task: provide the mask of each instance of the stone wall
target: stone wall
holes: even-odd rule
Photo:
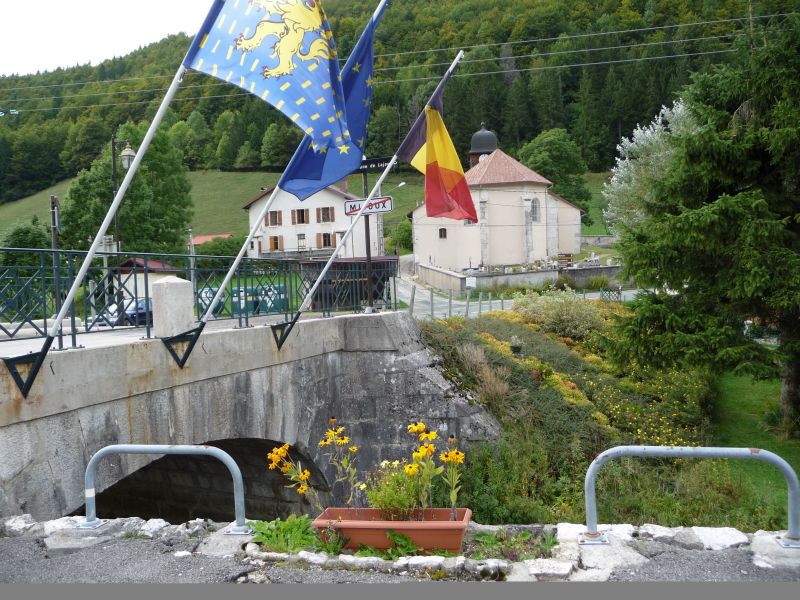
[[[408,422],[422,418],[445,437],[452,433],[465,442],[496,437],[499,426],[478,407],[458,396],[434,365],[435,359],[421,342],[418,326],[407,313],[378,313],[299,322],[282,351],[276,349],[269,327],[205,332],[184,369],[178,369],[160,340],[146,340],[130,344],[52,354],[27,399],[22,398],[7,373],[0,373],[0,516],[29,513],[39,520],[76,512],[84,504],[84,470],[89,459],[98,449],[111,444],[199,444],[241,439],[265,441],[258,453],[271,443],[287,443],[319,469],[316,484],[328,486],[333,472],[318,444],[334,414],[346,425],[355,443],[362,448],[359,465],[367,469],[383,460],[409,456],[410,440],[405,428]],[[130,455],[105,458],[98,468],[96,488],[99,493],[160,457],[149,455]],[[193,457],[175,457],[152,481],[153,492],[179,478],[164,473],[190,473],[177,487],[191,488],[204,485],[195,468],[181,466]],[[250,489],[270,487],[266,469],[251,468],[244,484]],[[231,507],[233,502],[215,501]]]

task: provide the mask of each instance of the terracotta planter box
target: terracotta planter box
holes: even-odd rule
[[[425,551],[444,550],[459,555],[464,535],[472,514],[471,510],[467,508],[456,509],[456,521],[450,521],[451,509],[428,509],[417,514],[419,520],[396,521],[383,520],[379,509],[357,508],[328,508],[314,520],[313,526],[321,532],[331,525],[343,536],[349,540],[344,548],[358,550],[361,544],[383,550],[390,548],[393,544],[386,534],[387,529],[405,535]]]

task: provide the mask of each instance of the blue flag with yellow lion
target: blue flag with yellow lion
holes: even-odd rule
[[[216,0],[184,60],[185,67],[208,74],[237,86],[261,98],[282,112],[319,146],[328,148],[332,152],[348,153],[352,146],[345,118],[345,101],[340,78],[336,49],[331,29],[319,0]]]

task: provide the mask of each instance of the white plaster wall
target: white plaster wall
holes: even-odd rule
[[[345,199],[340,195],[327,189],[321,191],[301,203],[292,195],[279,191],[269,211],[282,211],[282,226],[270,226],[264,225],[254,238],[253,248],[247,247],[247,257],[258,257],[258,241],[262,242],[262,254],[269,254],[269,236],[284,236],[283,252],[298,251],[297,234],[306,234],[306,250],[317,250],[317,233],[336,233],[335,240],[332,240],[334,247],[340,240],[342,235],[349,227],[354,218],[345,215]],[[339,256],[343,258],[362,257],[366,255],[365,240],[365,227],[362,220],[356,227]],[[373,256],[379,255],[381,247],[377,218],[373,215],[370,220],[371,251]],[[269,196],[265,196],[249,207],[248,213],[249,227],[253,227]],[[316,223],[316,208],[334,207],[335,222]],[[311,223],[291,225],[291,210],[308,209]]]
[[[580,210],[566,203],[558,201],[559,243],[559,253],[567,253],[576,254],[580,253],[581,239],[581,215]]]

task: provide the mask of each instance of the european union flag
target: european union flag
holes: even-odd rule
[[[346,122],[343,93],[333,35],[319,0],[216,0],[184,61],[184,65],[233,84],[263,99],[285,114],[311,138],[318,147],[342,154],[353,151]]]
[[[341,152],[336,149],[318,146],[312,136],[306,136],[299,146],[278,184],[280,188],[304,200],[326,187],[339,181],[359,167],[366,147],[367,125],[370,116],[373,81],[374,43],[374,30],[377,20],[371,19],[344,67],[342,71],[343,88],[345,96],[346,118],[354,145],[346,152]]]

